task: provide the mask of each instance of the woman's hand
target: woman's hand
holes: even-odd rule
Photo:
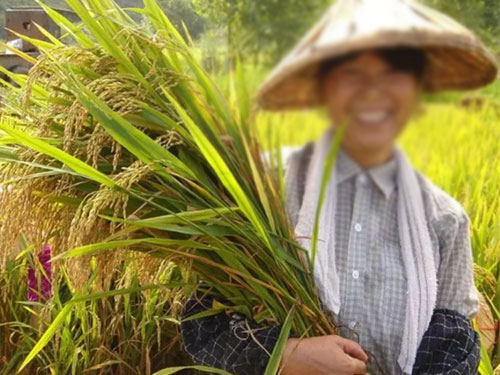
[[[336,335],[329,335],[302,339],[294,338],[288,339],[281,361],[282,370],[281,375],[364,375],[367,373],[366,364],[368,357],[359,344],[355,342]]]

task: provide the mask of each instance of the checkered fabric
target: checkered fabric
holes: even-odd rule
[[[183,342],[186,350],[191,356],[195,362],[206,366],[223,369],[235,375],[262,375],[269,360],[269,355],[272,351],[278,339],[282,326],[260,327],[254,322],[237,313],[228,314],[220,313],[219,314],[187,321],[182,323],[181,328]],[[210,308],[214,297],[209,295],[204,295],[200,292],[194,292],[185,305],[180,319],[205,311]]]
[[[337,271],[340,277],[341,309],[335,320],[340,326],[340,334],[344,337],[359,341],[362,347],[374,355],[381,367],[372,370],[372,374],[402,374],[397,361],[404,325],[407,285],[403,261],[401,255],[397,225],[397,204],[396,167],[394,159],[373,169],[365,170],[341,150],[337,160],[337,224],[335,230]],[[436,311],[452,311],[459,316],[471,317],[478,313],[479,304],[473,278],[468,219],[460,204],[419,174],[436,262],[438,266],[438,291]],[[287,176],[287,205],[292,223],[295,224],[303,193],[304,175],[312,148],[310,143],[291,155],[287,167],[287,172],[296,174]],[[196,361],[203,363],[216,363],[227,369],[236,365],[231,360],[239,356],[235,352],[235,344],[226,333],[214,342],[214,336],[198,354],[191,350]],[[236,348],[255,355],[259,351],[266,357],[265,352],[251,340],[239,342]],[[274,328],[260,330],[264,341],[270,348],[279,331]],[[226,324],[232,326],[242,322],[226,316],[225,321],[218,321],[217,327],[220,331]],[[259,363],[252,356],[253,374],[259,374],[266,362],[263,358]],[[451,330],[465,328],[457,326],[458,320],[452,316],[450,321],[445,320]],[[435,365],[442,369],[448,365],[446,355],[443,363],[437,356]],[[228,346],[230,360],[223,361],[224,345]],[[191,331],[199,329],[195,320],[187,325]],[[197,346],[185,340],[187,350]],[[216,322],[217,318],[213,316],[204,320],[204,325],[212,319]],[[428,337],[427,344],[434,343],[433,337]],[[419,353],[420,362],[428,359]],[[240,369],[236,374],[248,374]],[[469,367],[474,368],[473,358]],[[435,328],[431,333],[440,332]],[[467,350],[458,346],[457,350]],[[198,345],[204,341],[198,339]]]
[[[433,315],[429,328],[420,344],[413,371],[413,375],[432,375],[436,374],[457,375],[473,375],[477,374],[478,365],[480,361],[480,349],[479,336],[472,328],[468,319],[455,311],[449,310],[436,310]]]
[[[196,363],[225,370],[236,375],[262,375],[269,360],[269,355],[277,341],[281,330],[281,326],[261,327],[254,322],[238,314],[230,314],[220,313],[212,316],[186,321],[181,324],[182,337],[185,345],[185,349]],[[477,371],[480,360],[480,343],[478,334],[472,329],[469,319],[455,311],[444,309],[439,309],[434,311],[433,317],[419,347],[412,375],[478,375]],[[201,312],[211,307],[213,296],[205,296],[198,292],[194,292],[183,308],[182,319]],[[248,334],[249,326],[253,334],[258,343]],[[385,375],[393,375],[388,371]]]

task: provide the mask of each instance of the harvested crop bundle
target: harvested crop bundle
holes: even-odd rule
[[[284,324],[280,342],[268,367],[268,374],[277,372],[279,356],[289,332],[307,336],[334,333],[334,321],[322,310],[314,285],[309,254],[297,245],[285,208],[280,157],[273,157],[270,167],[263,161],[252,123],[253,118],[241,71],[236,72],[237,88],[228,101],[196,61],[190,46],[184,41],[154,0],[144,0],[145,10],[135,10],[143,15],[145,22],[137,23],[111,0],[81,2],[77,0],[66,1],[82,21],[82,27],[73,25],[59,13],[46,7],[50,16],[71,35],[74,42],[66,46],[51,36],[49,41],[28,40],[40,48],[42,53],[26,80],[17,75],[10,75],[21,87],[9,87],[1,115],[0,127],[9,137],[4,138],[2,182],[10,185],[10,193],[2,195],[3,214],[0,241],[4,247],[12,246],[19,232],[27,233],[33,243],[52,243],[57,258],[80,257],[78,277],[85,280],[88,255],[98,256],[103,265],[103,285],[123,249],[135,250],[162,259],[167,258],[183,265],[204,280],[215,293],[231,303],[232,308],[260,322]],[[50,339],[62,317],[47,332],[42,341]],[[17,208],[20,204],[31,214],[27,221]],[[41,347],[36,347],[27,360],[31,359]],[[335,147],[329,156],[333,160]],[[217,305],[214,312],[225,306]]]

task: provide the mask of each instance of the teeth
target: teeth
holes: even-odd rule
[[[359,113],[357,116],[360,121],[365,122],[372,123],[376,123],[380,122],[385,119],[388,115],[388,111],[375,111],[377,112],[373,112]]]

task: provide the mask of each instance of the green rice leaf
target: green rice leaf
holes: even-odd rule
[[[195,179],[193,172],[181,161],[166,149],[157,143],[141,131],[133,126],[121,116],[112,110],[87,88],[83,84],[73,79],[72,83],[75,87],[81,101],[89,111],[98,119],[100,123],[116,141],[121,144],[142,161],[148,164],[156,162],[162,162],[175,169],[176,172],[184,175],[189,178]]]
[[[482,341],[481,340],[480,349],[480,354],[481,360],[479,364],[478,370],[479,374],[484,375],[494,375],[494,371],[489,355],[488,351],[486,347]],[[477,323],[474,319],[473,323],[474,329],[479,332],[479,326],[478,328]]]
[[[187,224],[215,218],[225,214],[231,213],[239,210],[236,206],[231,208],[218,208],[183,212],[176,214],[161,216],[140,220],[125,220],[117,218],[112,218],[106,217],[106,219],[116,222],[126,222],[133,223],[139,226],[143,226],[160,229],[165,225],[183,223]]]
[[[199,313],[191,315],[183,319],[182,318],[182,322],[186,322],[206,317],[213,316],[220,313],[224,312],[226,310],[223,308],[219,309],[213,309],[205,310]]]
[[[84,24],[103,48],[104,48],[122,64],[123,64],[127,71],[134,75],[144,87],[149,87],[149,84],[142,74],[117,44],[109,30],[105,29],[93,18],[88,9],[83,3],[78,0],[65,0],[66,2],[81,19]]]
[[[275,346],[274,347],[272,354],[265,370],[264,375],[276,375],[279,369],[280,361],[285,349],[286,344],[290,334],[292,324],[295,311],[295,305],[289,312],[282,326],[280,334]]]
[[[0,47],[2,47],[12,52],[16,55],[25,60],[33,64],[35,64],[37,60],[32,56],[2,41],[0,41]]]
[[[51,259],[55,261],[65,258],[93,255],[105,251],[130,247],[135,245],[144,244],[158,245],[170,247],[170,246],[191,248],[204,249],[212,249],[210,246],[190,240],[177,240],[157,238],[145,238],[141,239],[136,239],[102,242],[83,246],[61,253]]]
[[[44,3],[40,0],[35,0],[38,5],[44,9],[47,14],[61,29],[65,31],[73,37],[82,47],[87,48],[91,48],[95,46],[95,43],[76,25],[61,14],[55,10],[49,7]]]
[[[37,138],[30,136],[26,132],[20,131],[4,123],[0,122],[0,129],[4,131],[16,140],[20,144],[33,149],[60,161],[76,172],[88,178],[97,182],[113,188],[118,188],[114,181],[104,174],[93,168],[87,164],[63,151]]]
[[[42,34],[42,35],[46,38],[55,46],[64,46],[64,43],[63,43],[58,39],[55,37],[48,31],[43,27],[37,23],[35,22],[33,22],[33,23]]]
[[[179,367],[173,367],[165,369],[159,371],[154,373],[153,375],[169,375],[174,374],[180,371],[187,370],[196,370],[198,371],[212,373],[224,375],[232,375],[232,374],[223,370],[215,368],[213,368],[205,366],[183,366]]]
[[[54,47],[53,43],[45,41],[38,39],[32,38],[12,30],[6,29],[10,32],[14,35],[15,35],[19,38],[32,44],[37,47],[37,48],[42,50],[45,49],[50,49]]]
[[[156,285],[113,290],[97,293],[80,295],[76,295],[68,302],[64,306],[49,326],[25,359],[18,370],[18,374],[33,360],[50,341],[58,331],[72,311],[75,304],[79,303],[92,301],[119,295],[123,295],[135,293],[148,290],[152,290],[160,288],[172,288],[186,285],[186,283],[171,282],[161,285]]]
[[[174,98],[165,92],[169,99],[174,105],[204,156],[217,174],[226,188],[232,195],[238,204],[241,210],[252,223],[264,241],[271,248],[271,243],[262,221],[254,207],[230,170],[220,155],[207,138],[195,124],[185,111]]]
[[[332,141],[330,147],[324,166],[322,177],[319,197],[315,217],[312,236],[311,263],[311,269],[314,270],[314,264],[317,252],[317,248],[319,231],[319,224],[321,212],[326,194],[327,186],[332,175],[335,162],[341,143],[341,141],[349,122],[347,120],[335,133]]]
[[[67,303],[63,308],[49,326],[25,359],[19,368],[18,373],[20,373],[35,357],[48,343],[57,332],[71,312],[74,305]]]

